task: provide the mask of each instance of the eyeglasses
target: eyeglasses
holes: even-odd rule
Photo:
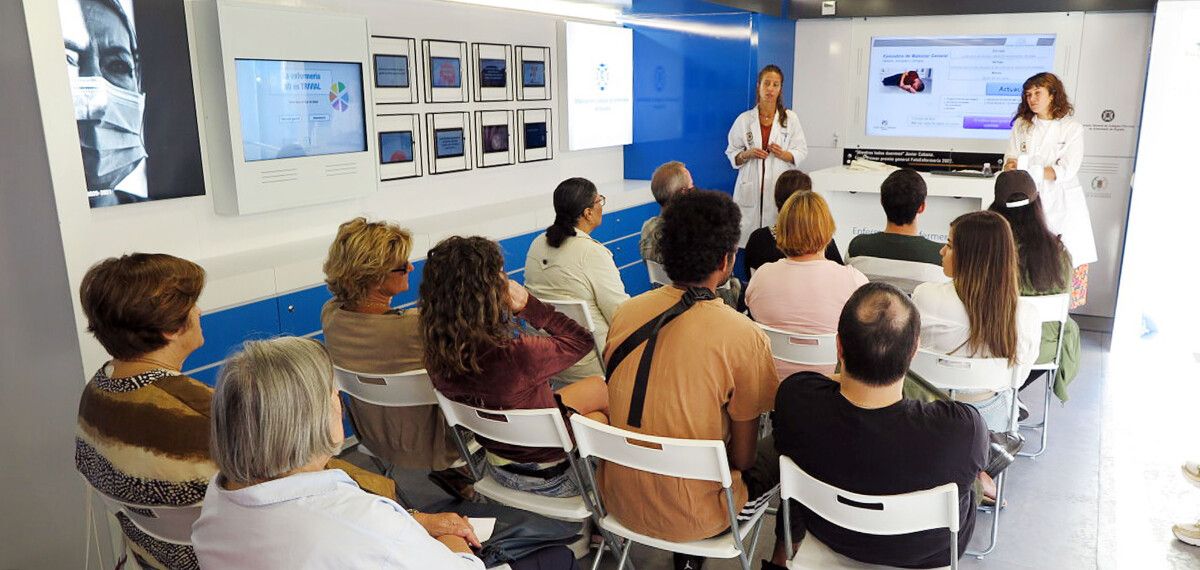
[[[407,261],[404,266],[390,270],[391,273],[402,273],[400,274],[408,273],[409,269],[409,265]]]
[[[606,202],[606,197],[603,195],[598,195],[597,199],[594,203],[595,206],[604,206]]]

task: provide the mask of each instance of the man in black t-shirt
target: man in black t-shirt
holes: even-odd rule
[[[958,484],[961,516],[960,550],[968,544],[976,522],[973,484],[986,463],[989,443],[988,431],[978,412],[971,405],[947,401],[926,403],[902,398],[903,377],[918,346],[921,317],[912,302],[897,288],[883,283],[870,283],[858,289],[845,304],[838,324],[838,350],[842,373],[836,380],[814,372],[802,372],[785,379],[778,389],[773,417],[775,448],[816,479],[850,492],[874,495],[892,495],[928,489],[950,482]],[[838,553],[866,563],[915,568],[948,566],[949,536],[944,528],[897,536],[868,535],[843,529],[794,504],[791,520]],[[784,563],[783,543],[777,544],[774,563]]]

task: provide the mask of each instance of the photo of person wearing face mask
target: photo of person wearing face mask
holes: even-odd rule
[[[58,0],[74,113],[77,124],[88,199],[92,208],[169,198],[204,194],[198,132],[182,2],[155,3],[145,14],[135,11],[134,0]],[[147,31],[139,37],[139,28]]]

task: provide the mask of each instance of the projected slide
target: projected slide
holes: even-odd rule
[[[570,22],[564,24],[566,55],[568,148],[574,150],[631,144],[632,138],[632,30],[627,28]]]
[[[866,134],[872,136],[930,137],[938,138],[1008,139],[1012,117],[1019,103],[1024,80],[1040,71],[1053,71],[1055,40],[1054,34],[1021,35],[912,37],[872,37],[867,92]]]
[[[247,162],[263,160],[357,152],[364,152],[367,146],[363,98],[361,63],[350,63],[236,59],[237,88],[244,156]]]
[[[447,158],[460,157],[464,156],[464,133],[462,128],[451,128],[447,129],[435,129],[435,158],[440,159]]]

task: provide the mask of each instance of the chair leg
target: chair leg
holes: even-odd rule
[[[997,492],[996,505],[991,509],[992,517],[991,526],[989,534],[989,542],[988,547],[980,551],[972,551],[968,550],[965,554],[973,556],[977,559],[981,560],[995,550],[997,542],[999,525],[1000,514],[1003,504],[1005,484],[1007,473],[1001,473],[997,481]]]
[[[1043,454],[1046,450],[1048,441],[1048,423],[1050,406],[1053,396],[1053,379],[1057,371],[1049,371],[1044,375],[1046,380],[1046,386],[1042,420],[1038,424],[1022,426],[1025,429],[1034,429],[1040,431],[1040,443],[1039,448],[1035,451],[1023,451],[1018,453],[1019,456],[1031,458],[1036,458]]]
[[[590,570],[598,570],[600,565],[601,560],[604,552],[605,551],[606,541],[602,541],[599,545],[593,562]]]
[[[761,534],[761,530],[765,517],[765,512],[764,515],[759,517],[752,531],[752,540],[748,555],[753,556],[756,551],[757,553],[757,545]]]
[[[628,560],[629,555],[633,540],[626,540],[619,561],[618,565],[617,570],[623,570]]]

